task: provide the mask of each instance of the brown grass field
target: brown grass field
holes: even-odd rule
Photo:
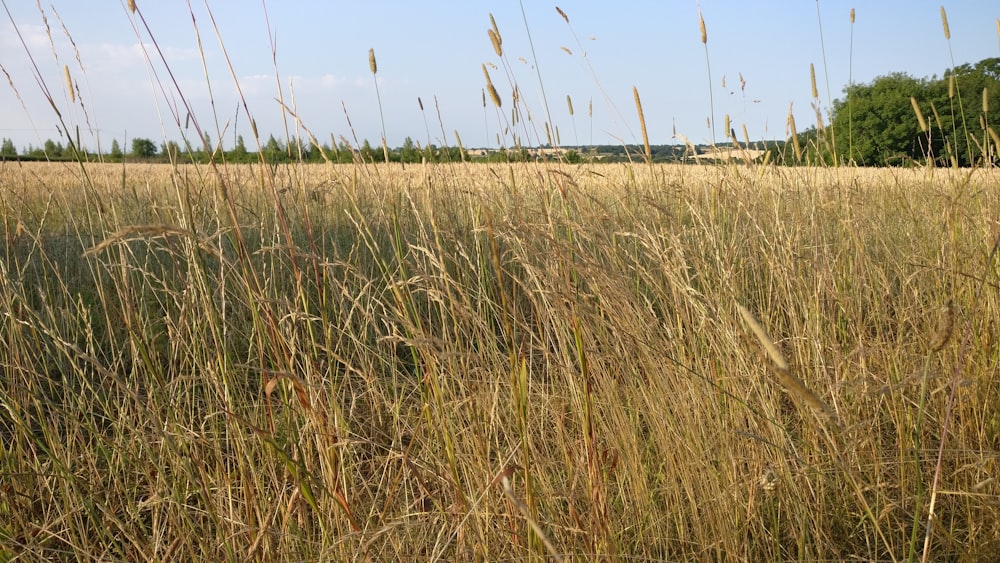
[[[906,560],[927,550],[935,560],[990,560],[1000,555],[1000,345],[1000,274],[994,254],[1000,232],[997,170],[812,168],[730,164],[690,166],[513,164],[219,166],[2,162],[0,168],[3,235],[0,287],[0,560],[627,560]]]

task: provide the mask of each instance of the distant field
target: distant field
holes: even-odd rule
[[[1000,278],[994,251],[1000,232],[997,170],[811,168],[764,165],[611,165],[505,164],[236,166],[52,164],[0,162],[0,270],[0,560],[92,557],[117,560],[519,560],[535,555],[634,560],[897,560],[922,552],[929,505],[934,504],[933,559],[992,560],[1000,553]]]

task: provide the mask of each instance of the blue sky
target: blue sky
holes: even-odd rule
[[[356,2],[305,0],[260,1],[135,1],[145,22],[129,12],[125,1],[52,0],[40,3],[50,30],[48,34],[36,1],[4,0],[0,18],[0,64],[14,86],[0,82],[0,137],[13,139],[18,148],[60,138],[59,122],[42,89],[44,83],[66,124],[88,148],[144,137],[160,142],[196,135],[185,110],[176,110],[186,98],[199,125],[230,148],[237,133],[253,148],[246,112],[238,103],[237,81],[262,138],[286,136],[278,90],[320,141],[353,137],[344,108],[357,137],[377,145],[383,134],[374,81],[368,66],[368,49],[374,47],[388,145],[399,146],[407,135],[417,142],[454,145],[456,129],[465,147],[494,146],[511,118],[512,76],[533,119],[517,126],[524,145],[544,141],[545,98],[562,145],[642,142],[631,89],[639,90],[652,144],[677,142],[674,130],[696,143],[711,142],[708,68],[698,26],[698,4],[694,0],[638,1],[620,3],[524,0],[523,5],[512,1]],[[702,0],[700,7],[707,26],[717,139],[723,140],[723,119],[728,113],[737,132],[745,123],[751,140],[785,138],[790,103],[800,130],[814,123],[808,66],[815,63],[822,109],[848,85],[899,70],[918,77],[939,75],[952,64],[940,19],[940,1]],[[951,29],[951,47],[956,64],[1000,56],[997,22],[1000,6],[995,0],[966,0],[945,3]],[[483,107],[483,64],[496,65],[490,72],[504,108]],[[505,62],[496,57],[487,34],[492,12],[502,36]],[[64,64],[79,87],[80,97],[72,102],[65,86]],[[209,15],[209,8],[231,62],[234,82]],[[824,65],[817,17],[821,18],[827,69]],[[852,59],[850,9],[856,8]],[[276,51],[276,68],[268,35],[268,19]],[[557,4],[569,16],[569,26],[555,10]],[[573,99],[574,117],[569,115],[566,97]],[[296,120],[288,118],[287,129],[294,135]],[[533,41],[535,58],[528,40],[525,19]],[[153,40],[166,58],[168,73]],[[203,49],[198,51],[195,23]]]

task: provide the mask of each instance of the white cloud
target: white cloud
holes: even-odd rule
[[[41,25],[22,24],[18,26],[16,31],[12,25],[6,24],[4,29],[0,44],[5,50],[12,49],[23,50],[25,44],[33,52],[41,48],[49,49],[49,39],[45,27]],[[19,37],[17,31],[21,32]],[[22,38],[24,42],[22,46]]]

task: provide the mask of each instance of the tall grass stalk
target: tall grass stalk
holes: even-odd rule
[[[830,120],[832,125],[832,107],[833,109],[832,97],[830,93],[830,86],[829,73],[826,55],[820,4],[819,0],[816,0],[817,21],[823,67],[825,86],[827,98],[827,106],[830,112]],[[829,141],[831,149],[832,161],[833,166],[838,166],[838,154],[836,148],[836,135],[835,130],[832,126],[828,129],[830,137]],[[853,24],[853,9],[852,11],[852,26]],[[819,98],[815,94],[813,98]]]
[[[956,65],[951,44],[951,35],[945,7],[942,5],[940,8],[940,13],[943,31],[948,47],[949,55],[952,66],[952,71],[949,78],[949,98],[952,102],[951,111],[954,137],[958,139],[957,130],[957,118],[961,119],[963,136],[964,136],[966,152],[970,165],[974,164],[976,159],[973,153],[973,146],[967,124],[960,87],[955,74]],[[956,116],[955,107],[955,98],[957,98],[958,111]]]
[[[853,85],[853,46],[855,19],[855,8],[852,7],[849,14],[850,24],[849,54],[848,67],[848,90],[852,89]],[[848,154],[849,164],[854,164],[853,147],[853,106],[851,98],[849,96],[847,100],[848,120],[848,144],[849,142]]]
[[[384,116],[377,74],[377,63],[374,51],[374,48],[370,48],[368,53],[369,67],[372,74],[374,83],[379,110],[380,119],[382,128],[381,145],[383,152],[384,162],[388,163],[390,161],[386,136],[386,132]]]
[[[706,27],[699,3],[698,8],[700,39],[704,47],[708,77],[710,110],[709,121],[711,132],[712,145],[716,144],[715,132],[714,109],[714,92],[712,82],[712,75],[708,48],[707,43],[708,36]]]

